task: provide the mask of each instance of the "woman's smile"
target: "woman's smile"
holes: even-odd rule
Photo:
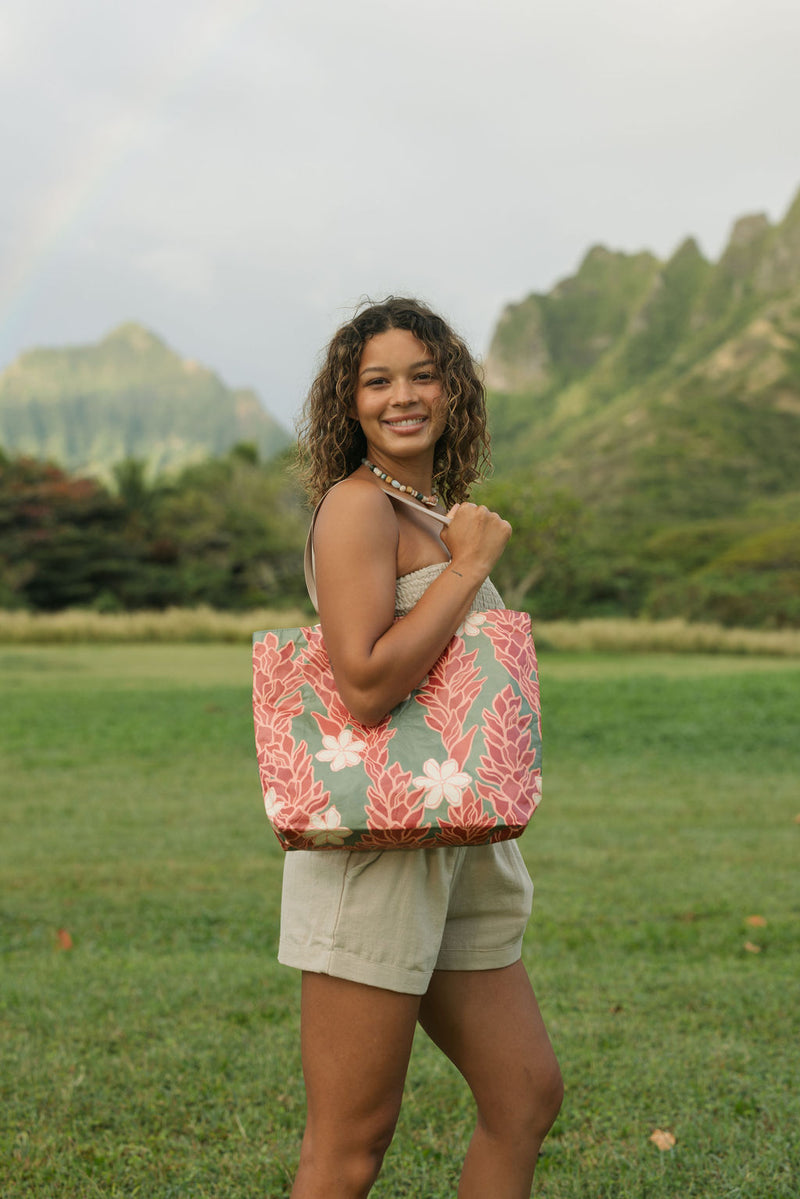
[[[383,418],[382,423],[390,427],[393,431],[404,432],[412,432],[418,430],[428,423],[428,418],[425,414],[417,416],[391,417]]]

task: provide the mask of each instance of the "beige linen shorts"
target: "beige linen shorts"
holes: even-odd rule
[[[476,970],[503,967],[519,960],[523,935],[532,907],[533,886],[515,840],[482,846],[380,851],[291,851],[286,854],[283,885],[279,962],[304,970],[327,974],[404,993],[425,994],[433,970]]]

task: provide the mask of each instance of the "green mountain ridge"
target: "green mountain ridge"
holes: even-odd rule
[[[221,454],[240,441],[254,442],[263,457],[271,457],[291,443],[289,434],[266,412],[253,390],[228,388],[210,368],[181,357],[152,332],[131,321],[115,329],[95,345],[36,349],[25,352],[0,375],[0,446],[10,452],[56,461],[67,469],[107,477],[115,463],[127,458],[141,458],[153,475]]]
[[[576,274],[544,294],[535,293],[503,310],[486,361],[495,463],[499,473],[531,472],[569,489],[608,520],[657,528],[674,521],[720,518],[746,512],[752,502],[797,492],[800,457],[800,192],[782,221],[774,225],[762,214],[738,219],[718,263],[708,262],[692,237],[684,241],[666,263],[646,252],[627,254],[596,246],[585,256]]]

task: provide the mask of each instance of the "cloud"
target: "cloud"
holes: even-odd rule
[[[208,296],[212,290],[214,270],[200,248],[188,246],[165,245],[145,252],[138,261],[140,269],[160,286],[168,289],[184,297]]]
[[[800,142],[800,81],[795,64],[800,8],[787,0],[763,0],[757,11],[742,0],[605,0],[463,0],[339,0],[181,0],[125,6],[94,0],[7,0],[0,18],[0,154],[13,165],[12,184],[0,192],[0,365],[29,344],[99,336],[122,319],[141,318],[189,356],[207,362],[236,383],[252,383],[284,417],[296,409],[318,348],[357,298],[406,289],[439,304],[481,351],[503,304],[568,274],[593,242],[666,254],[689,232],[716,255],[736,214],[757,208],[779,216],[800,181],[794,147]]]

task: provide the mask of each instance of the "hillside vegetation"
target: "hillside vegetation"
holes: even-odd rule
[[[753,499],[797,490],[800,447],[800,194],[781,223],[772,227],[764,216],[746,217],[736,222],[728,246],[717,264],[708,263],[693,240],[686,240],[666,264],[647,253],[629,255],[594,246],[575,274],[545,295],[534,294],[503,311],[485,364],[492,402],[495,463],[502,469],[537,465],[537,472],[572,488],[579,496],[609,512],[652,519],[705,517],[743,511]]]
[[[8,451],[54,461],[67,469],[109,478],[113,465],[127,458],[143,459],[151,476],[220,454],[243,441],[254,443],[263,457],[271,457],[289,444],[289,436],[265,410],[252,390],[230,390],[214,372],[196,362],[181,358],[153,333],[130,322],[116,329],[96,345],[26,351],[0,377],[0,444]]]
[[[504,310],[494,334],[486,363],[497,477],[513,490],[527,489],[530,505],[552,504],[553,495],[568,497],[581,508],[582,567],[566,581],[578,604],[743,623],[797,624],[800,620],[800,193],[781,222],[773,226],[763,214],[738,220],[719,262],[709,262],[689,237],[666,263],[649,253],[627,254],[596,246],[588,252],[576,273],[545,294],[534,294]],[[549,585],[539,595],[548,609],[561,603]]]
[[[718,263],[708,261],[689,237],[665,263],[649,252],[626,254],[595,245],[572,278],[504,309],[486,363],[495,474],[474,495],[508,517],[515,532],[493,575],[509,607],[529,609],[538,622],[634,617],[775,630],[800,628],[800,194],[781,222],[773,225],[762,215],[740,218]],[[275,454],[289,439],[249,392],[230,392],[212,371],[179,358],[157,337],[136,325],[124,325],[96,346],[27,352],[0,377],[0,608],[54,612],[77,607],[109,612],[209,606],[230,610],[304,603],[302,551],[308,517],[286,457]]]

